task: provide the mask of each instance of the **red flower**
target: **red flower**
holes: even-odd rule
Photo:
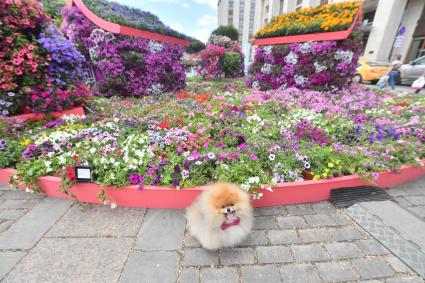
[[[66,168],[66,176],[69,181],[74,181],[76,178],[74,166],[69,166],[67,167]]]
[[[164,129],[165,129],[169,128],[170,124],[170,123],[166,121],[162,121],[162,122],[158,124],[158,127]]]

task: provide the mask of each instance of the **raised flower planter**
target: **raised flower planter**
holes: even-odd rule
[[[402,166],[397,173],[387,171],[379,173],[379,177],[374,185],[366,182],[356,175],[346,176],[322,180],[283,183],[276,185],[273,192],[266,190],[261,190],[263,197],[252,201],[254,207],[261,207],[282,205],[299,204],[329,200],[331,189],[354,187],[367,185],[387,188],[395,186],[425,175],[425,169],[413,166]],[[114,203],[119,206],[141,208],[164,208],[181,209],[186,207],[203,191],[204,187],[189,188],[178,190],[172,188],[151,186],[147,186],[142,190],[138,190],[138,186],[130,186],[122,188],[117,188],[105,187],[105,196],[113,200]],[[100,186],[92,183],[78,183],[72,187],[71,192],[76,196],[79,201],[90,203],[100,203],[98,196]],[[44,193],[50,197],[65,199],[71,199],[67,196],[59,191],[59,187],[62,181],[59,177],[46,176],[39,178],[39,183]],[[0,183],[9,184],[9,178],[16,173],[16,169],[0,169]],[[20,189],[26,189],[23,185]]]

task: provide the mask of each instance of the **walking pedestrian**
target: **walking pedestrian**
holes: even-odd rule
[[[397,79],[400,75],[400,68],[403,63],[402,63],[401,59],[401,55],[397,54],[395,57],[395,60],[391,63],[392,67],[392,70],[389,72],[388,77],[389,75],[388,83],[392,90],[395,90],[395,87]]]

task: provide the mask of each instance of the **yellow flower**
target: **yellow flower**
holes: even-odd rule
[[[314,175],[313,180],[320,180],[320,176],[318,175]]]
[[[30,139],[26,138],[28,139],[23,140],[21,143],[22,146],[28,146],[30,143]]]
[[[334,163],[330,162],[329,161],[328,166],[329,168],[333,168],[334,167]]]
[[[325,172],[326,173],[322,173],[322,177],[325,178],[327,178],[328,174]]]

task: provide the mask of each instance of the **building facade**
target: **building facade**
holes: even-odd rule
[[[403,61],[407,62],[419,57],[425,56],[425,0],[364,0],[362,5],[363,15],[363,20],[366,26],[365,45],[364,57],[369,61],[387,62],[392,60],[396,54],[400,54]],[[218,0],[218,25],[232,25],[237,28],[240,34],[239,40],[245,53],[250,50],[250,42],[257,31],[266,25],[274,17],[283,14],[295,11],[302,8],[314,7],[331,3],[340,2],[345,0]]]

